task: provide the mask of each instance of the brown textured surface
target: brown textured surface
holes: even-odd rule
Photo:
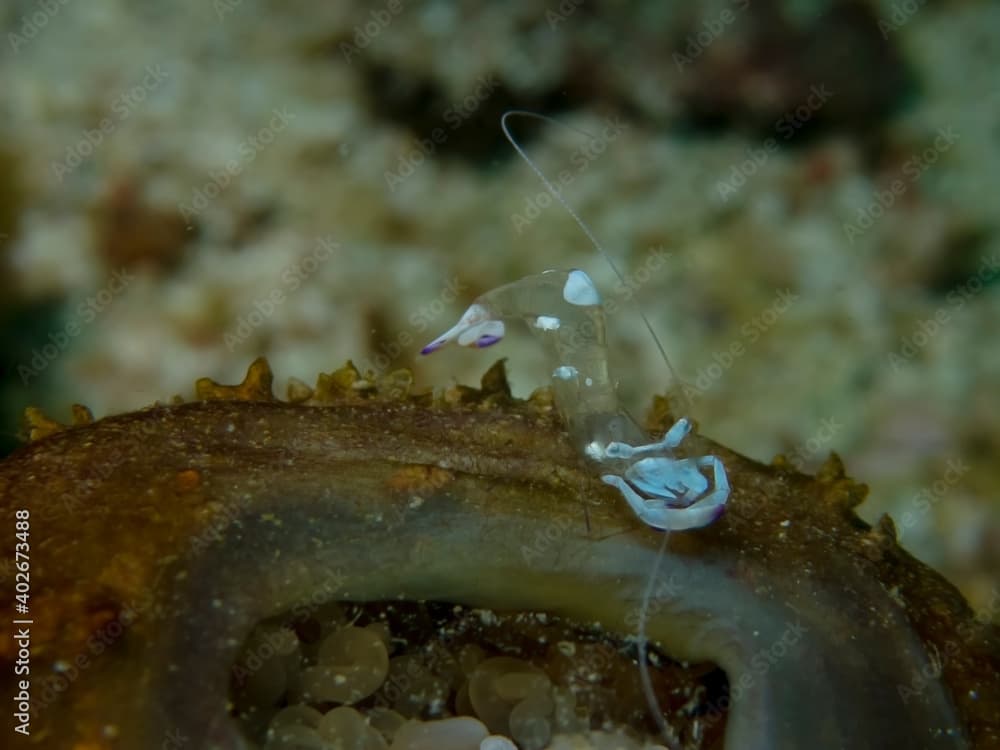
[[[379,513],[399,512],[399,524],[407,523],[404,492],[414,488],[454,495],[485,518],[516,511],[536,519],[575,517],[582,526],[583,495],[593,533],[627,534],[654,548],[661,536],[640,528],[616,493],[600,483],[567,442],[544,391],[527,401],[512,400],[499,362],[484,378],[482,391],[456,386],[439,397],[408,395],[407,375],[389,375],[380,384],[364,380],[349,366],[321,379],[311,396],[298,389],[299,404],[280,403],[270,396],[271,373],[259,359],[241,386],[226,387],[199,380],[198,394],[209,401],[156,407],[87,424],[86,412],[78,410],[78,425],[59,430],[36,414],[31,419],[37,439],[0,464],[0,503],[8,520],[16,507],[32,510],[32,675],[50,675],[53,662],[88,652],[88,640],[131,608],[140,613],[102,657],[92,659],[60,702],[58,723],[49,709],[37,716],[35,741],[45,746],[47,735],[125,748],[94,723],[113,686],[106,677],[148,639],[162,637],[162,623],[178,617],[178,604],[195,614],[206,602],[180,602],[165,575],[206,536],[232,537],[241,523],[218,525],[239,499],[253,512],[256,498],[314,488],[313,479],[325,474],[358,499],[380,497]],[[687,450],[712,451],[725,460],[733,490],[726,516],[712,528],[670,537],[670,551],[681,560],[729,559],[732,572],[746,587],[798,588],[829,592],[834,599],[864,594],[863,582],[876,581],[885,597],[871,602],[872,622],[862,623],[876,640],[893,632],[878,612],[891,612],[907,621],[940,673],[975,748],[1000,747],[1000,640],[994,627],[977,622],[956,588],[897,547],[891,520],[870,529],[852,513],[867,491],[845,476],[839,460],[832,456],[817,478],[749,461],[697,436]],[[170,653],[134,673],[149,683],[129,685],[130,692],[153,701]],[[0,662],[5,681],[12,677],[11,600],[3,601]],[[669,421],[660,400],[652,418],[661,428]],[[0,542],[5,559],[13,557],[11,533]],[[909,676],[895,675],[904,687]]]

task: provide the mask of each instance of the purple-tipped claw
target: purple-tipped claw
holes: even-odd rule
[[[465,312],[457,324],[422,349],[420,354],[425,355],[431,354],[457,338],[459,339],[471,328],[482,322],[486,316],[487,312],[481,305],[473,304]]]
[[[476,342],[476,346],[481,349],[491,346],[501,340],[502,336],[490,335],[483,335]]]
[[[480,348],[484,348],[496,343],[502,338],[505,332],[505,327],[503,321],[491,318],[489,309],[479,304],[473,304],[466,311],[456,325],[420,350],[422,355],[431,354],[452,341],[456,341],[460,346],[474,346]]]

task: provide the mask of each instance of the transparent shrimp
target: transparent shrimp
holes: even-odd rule
[[[711,524],[722,515],[731,489],[723,462],[715,456],[676,458],[673,453],[692,428],[688,418],[680,418],[659,441],[649,442],[650,438],[621,405],[609,364],[609,353],[605,337],[605,316],[600,294],[586,272],[574,269],[548,271],[501,286],[478,297],[451,329],[425,347],[421,354],[430,354],[450,342],[482,348],[495,344],[505,336],[507,320],[522,319],[547,348],[553,368],[551,378],[556,404],[577,447],[600,468],[602,481],[617,488],[639,518],[650,526],[668,532],[664,537],[640,604],[637,639],[638,663],[644,693],[667,746],[677,747],[677,737],[665,721],[652,686],[647,659],[646,623],[653,589],[671,530],[697,529]],[[516,110],[505,113],[500,123],[507,140],[577,224],[623,284],[626,280],[612,258],[544,173],[534,164],[508,130],[507,120],[513,116],[531,117],[565,127],[562,123],[534,113]],[[663,348],[646,315],[639,313],[675,384],[679,382]]]
[[[605,315],[599,291],[584,270],[550,270],[502,286],[478,297],[453,327],[423,349],[422,354],[430,354],[450,342],[481,348],[497,343],[506,332],[505,320],[522,319],[546,346],[553,367],[551,375],[556,404],[576,445],[590,460],[600,465],[602,481],[618,489],[638,517],[650,526],[663,530],[683,530],[706,526],[722,515],[730,490],[724,465],[715,455],[676,459],[674,452],[692,428],[689,420],[681,417],[659,441],[652,441],[622,406],[609,367],[609,354],[605,334]],[[619,277],[625,279],[604,249],[541,171],[534,165],[510,134],[505,121],[517,111],[503,115],[504,133],[550,191],[571,214]],[[646,316],[641,315],[672,375],[669,361]]]
[[[677,459],[672,453],[692,428],[686,417],[677,421],[661,440],[653,443],[621,404],[609,366],[609,353],[605,338],[605,316],[599,293],[586,272],[574,269],[566,271],[551,270],[504,285],[478,297],[462,316],[458,323],[424,348],[421,354],[430,354],[450,342],[482,348],[495,344],[506,334],[505,320],[521,318],[546,346],[553,368],[551,376],[555,402],[578,449],[603,468],[602,480],[618,489],[640,519],[660,530],[681,530],[705,526],[721,516],[730,489],[722,462],[714,456]],[[704,471],[711,471],[714,486],[709,492],[709,480]]]

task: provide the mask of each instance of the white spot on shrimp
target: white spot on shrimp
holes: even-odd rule
[[[589,377],[585,378],[585,383],[588,387],[593,385],[593,379]]]
[[[565,380],[570,380],[578,375],[578,371],[575,367],[563,365],[555,369],[553,373],[553,377]]]
[[[561,323],[560,319],[558,317],[546,316],[538,316],[535,321],[535,327],[544,330],[556,330],[560,327]]]
[[[563,291],[563,296],[566,302],[579,306],[593,306],[601,304],[601,298],[594,284],[586,273],[577,268],[569,272]]]

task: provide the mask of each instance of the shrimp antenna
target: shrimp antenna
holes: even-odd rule
[[[581,129],[547,116],[524,110],[509,110],[501,116],[501,128],[510,144],[536,175],[551,195],[558,201],[579,227],[599,254],[604,258],[622,284],[626,284],[626,279],[611,255],[598,240],[589,227],[572,207],[557,188],[527,154],[510,132],[508,121],[513,116],[527,117],[554,124],[593,139],[592,135]],[[665,721],[654,690],[647,660],[648,642],[646,634],[649,607],[660,563],[665,553],[670,531],[666,531],[647,583],[639,612],[637,643],[637,659],[643,691],[658,728],[668,747],[677,748],[677,737]],[[681,384],[660,340],[644,311],[637,304],[638,311],[670,374],[672,387]],[[685,407],[690,408],[690,403],[682,388],[682,397]]]
[[[594,136],[579,128],[559,121],[548,116],[524,110],[509,110],[501,116],[501,128],[508,141],[522,159],[536,175],[550,194],[558,201],[579,227],[599,254],[604,258],[622,284],[627,286],[627,281],[612,256],[598,240],[589,227],[567,201],[558,189],[528,155],[511,133],[507,120],[513,116],[532,118],[556,125],[583,135],[593,140]],[[671,380],[671,389],[681,385],[681,381],[671,363],[661,342],[648,318],[637,303],[638,311],[647,330],[651,336],[668,370]],[[691,405],[685,392],[681,389],[683,405],[688,409]]]
[[[649,642],[646,633],[646,625],[648,621],[648,612],[653,592],[654,584],[658,575],[660,563],[665,554],[669,536],[669,531],[665,533],[648,579],[639,612],[637,639],[637,659],[639,668],[641,685],[649,708],[660,732],[668,747],[672,750],[677,747],[678,741],[676,734],[669,726],[664,718],[652,684],[651,674],[647,662],[648,646]]]

